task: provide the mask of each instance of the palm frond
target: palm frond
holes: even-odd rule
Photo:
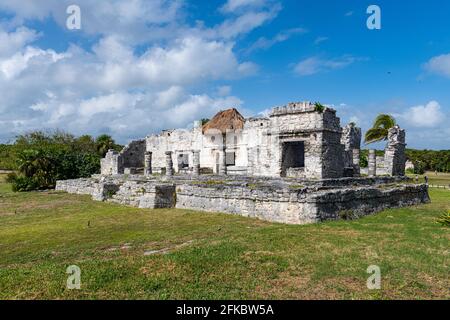
[[[391,115],[385,114],[381,114],[377,116],[374,123],[373,128],[380,128],[389,129],[395,126],[396,125],[396,121]]]
[[[368,144],[380,141],[387,140],[388,130],[383,128],[372,128],[368,130],[365,135],[365,143]]]

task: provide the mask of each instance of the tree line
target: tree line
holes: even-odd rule
[[[121,150],[123,146],[117,145],[110,135],[101,135],[95,138],[89,135],[77,137],[71,134],[59,130],[52,132],[37,131],[17,136],[14,143],[9,145],[0,145],[0,169],[15,170],[6,179],[12,184],[14,191],[24,191],[54,188],[57,180],[73,179],[87,177],[100,172],[100,159],[104,157],[109,149]]]
[[[415,174],[422,174],[428,171],[435,171],[445,173],[450,173],[450,150],[442,150],[438,151],[432,150],[428,150],[406,149],[406,159],[412,162],[414,166],[414,169],[408,171]],[[368,156],[369,150],[364,148],[361,152],[360,166],[364,168],[368,167]],[[384,156],[384,150],[376,150],[376,156]]]

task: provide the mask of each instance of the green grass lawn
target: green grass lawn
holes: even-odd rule
[[[424,183],[424,176],[426,175],[429,179],[429,184],[433,185],[450,186],[450,173],[438,173],[437,176],[435,172],[427,172],[423,175],[419,175],[419,181],[420,183]],[[408,174],[408,176],[414,179],[415,179],[416,175],[412,174]]]
[[[275,224],[231,215],[204,213],[185,210],[145,210],[92,201],[89,197],[50,192],[12,193],[8,184],[0,182],[0,299],[438,299],[450,299],[449,260],[450,229],[436,224],[437,217],[450,207],[450,190],[431,190],[432,204],[387,211],[355,221],[342,221],[303,226]],[[380,265],[382,276],[382,290],[367,290],[366,283],[368,276],[366,270],[369,265]],[[70,265],[78,265],[82,270],[80,290],[66,290],[66,268]],[[147,256],[143,254],[153,250],[164,250]]]

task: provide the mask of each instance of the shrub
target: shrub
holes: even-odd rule
[[[14,159],[15,155],[15,147],[14,145],[10,145],[0,144],[0,169],[9,170],[15,170],[16,168]]]
[[[321,113],[323,113],[326,108],[326,107],[319,102],[317,102],[314,104],[315,108],[314,108],[316,112]]]
[[[57,131],[50,133],[35,131],[17,137],[14,145],[9,145],[0,149],[1,150],[8,150],[7,159],[13,162],[13,166],[17,173],[8,177],[8,181],[13,184],[13,190],[18,191],[25,191],[54,188],[57,180],[73,179],[77,178],[88,177],[100,171],[100,159],[109,148],[119,149],[122,147],[117,145],[111,137],[106,135],[99,136],[96,140],[87,134],[78,138],[62,131]]]
[[[363,168],[367,168],[368,166],[368,160],[367,155],[362,152],[360,154],[360,167]]]
[[[57,180],[75,179],[76,178],[87,177],[99,172],[100,166],[100,157],[96,154],[78,153],[74,151],[61,149],[52,147],[45,149],[28,149],[19,153],[17,163],[19,173],[8,176],[9,183],[12,183],[14,191],[27,191],[54,188]]]
[[[449,227],[450,225],[450,210],[447,211],[447,212],[441,215],[437,222],[442,225],[446,227]]]

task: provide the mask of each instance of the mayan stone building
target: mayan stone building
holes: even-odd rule
[[[302,102],[274,108],[267,117],[245,118],[234,108],[220,112],[204,125],[197,120],[192,129],[167,130],[130,143],[120,152],[110,150],[101,162],[101,174],[85,179],[58,181],[55,189],[72,193],[91,195],[94,200],[111,202],[143,208],[176,208],[229,213],[276,222],[294,224],[312,223],[349,217],[358,217],[377,212],[384,209],[429,202],[428,185],[411,185],[405,175],[405,131],[396,126],[390,130],[384,158],[377,157],[374,150],[370,150],[368,176],[361,174],[360,161],[361,129],[352,123],[342,128],[335,110],[307,102]]]
[[[361,130],[352,124],[342,129],[335,110],[328,108],[319,111],[316,105],[306,102],[302,102],[274,108],[268,117],[245,119],[235,108],[220,112],[206,124],[202,126],[200,122],[195,122],[193,129],[164,130],[161,134],[148,136],[145,140],[132,141],[121,153],[111,151],[102,162],[102,174],[114,174],[128,172],[136,172],[145,168],[144,161],[146,152],[151,155],[151,173],[166,173],[168,152],[170,153],[175,173],[193,173],[195,166],[200,166],[200,172],[219,174],[320,179],[359,175],[359,154],[361,139]],[[199,163],[194,163],[195,157],[199,158]]]

